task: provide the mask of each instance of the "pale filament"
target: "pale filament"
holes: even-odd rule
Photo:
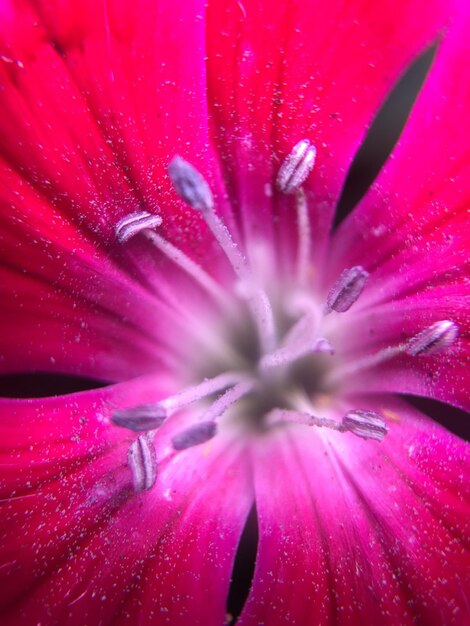
[[[255,388],[255,381],[246,380],[238,383],[229,389],[218,398],[214,402],[204,414],[200,418],[201,421],[210,421],[215,420],[223,415],[228,408],[233,404],[249,393]]]
[[[452,320],[441,320],[434,323],[409,339],[395,346],[386,347],[373,354],[336,369],[327,377],[327,381],[331,383],[336,382],[347,375],[356,373],[363,370],[379,365],[401,354],[406,354],[414,358],[419,358],[422,356],[432,355],[445,350],[453,344],[457,337],[459,330],[457,325]]]
[[[262,288],[256,284],[244,255],[240,252],[227,227],[214,211],[213,200],[208,183],[199,171],[184,159],[177,155],[172,160],[168,168],[170,178],[177,193],[189,206],[200,212],[208,227],[232,266],[235,273],[242,283],[246,299],[257,327],[262,350],[267,353],[273,349],[276,343],[276,330],[273,312],[269,299]]]
[[[310,220],[306,196],[304,190],[300,187],[296,192],[295,197],[297,217],[298,242],[297,263],[297,277],[299,285],[304,286],[308,281],[311,259],[311,242],[312,238]]]
[[[267,370],[291,364],[305,356],[317,352],[326,352],[330,354],[334,354],[334,349],[327,339],[319,337],[313,341],[286,346],[280,348],[272,353],[264,356],[260,362],[260,370]]]
[[[193,403],[224,389],[230,386],[235,386],[246,377],[238,372],[227,372],[211,379],[206,380],[199,384],[188,388],[179,393],[169,397],[159,402],[158,405],[162,407],[167,411],[169,415]]]
[[[195,282],[217,301],[222,307],[227,308],[227,294],[205,270],[178,248],[158,234],[149,229],[145,229],[144,233],[147,238],[154,245],[168,258],[195,280]]]
[[[242,282],[244,288],[246,293],[246,298],[251,310],[258,329],[262,350],[265,353],[271,351],[274,347],[276,343],[276,331],[274,317],[270,301],[264,290],[259,287],[254,285],[254,280],[246,261],[244,257],[233,240],[228,229],[211,208],[202,213],[206,223],[229,260],[235,272]]]
[[[150,242],[189,276],[224,309],[224,313],[228,318],[236,313],[235,307],[230,303],[229,296],[214,280],[207,272],[183,252],[150,228],[161,226],[162,221],[160,217],[141,211],[126,216],[119,221],[115,229],[116,236],[120,242],[124,243],[138,234],[144,235]],[[186,333],[188,321],[192,330],[198,330],[193,335],[211,352],[225,359],[229,359],[243,368],[244,362],[240,355],[217,333],[205,324],[175,297],[170,290],[164,290],[160,281],[158,290],[183,320],[179,322]],[[133,261],[139,269],[138,260]]]

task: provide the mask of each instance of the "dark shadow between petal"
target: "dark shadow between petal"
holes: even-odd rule
[[[468,441],[470,440],[470,424],[469,415],[466,411],[436,400],[428,398],[414,396],[407,394],[402,394],[401,397],[418,410],[427,415],[454,434]]]
[[[256,560],[259,538],[258,519],[256,505],[253,506],[247,518],[238,546],[233,568],[227,601],[227,624],[231,626],[235,624],[243,609],[249,594],[253,578]]]
[[[404,127],[433,61],[437,46],[433,46],[415,60],[401,77],[378,112],[366,135],[364,140],[353,161],[339,200],[336,212],[334,225],[335,229],[352,210],[367,191],[393,150]]]
[[[0,375],[0,397],[14,399],[39,398],[69,394],[84,391],[88,391],[105,387],[108,383],[85,377],[55,373],[39,373],[8,374]]]

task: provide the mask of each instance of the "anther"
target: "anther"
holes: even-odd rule
[[[304,182],[314,167],[316,156],[316,149],[308,139],[303,139],[296,144],[284,160],[279,170],[276,180],[276,184],[279,190],[286,194],[294,193]]]
[[[359,265],[343,271],[335,284],[329,292],[327,298],[325,314],[333,310],[337,312],[345,312],[356,302],[363,291],[370,274]]]
[[[343,418],[341,423],[342,429],[350,432],[359,437],[366,439],[373,439],[377,441],[382,441],[388,432],[388,427],[380,415],[372,411],[366,410],[351,410]]]
[[[247,300],[258,328],[261,344],[265,352],[272,350],[276,340],[276,332],[272,308],[268,298],[262,289],[254,286],[253,278],[245,258],[232,238],[228,229],[214,211],[212,195],[208,185],[203,176],[189,163],[179,156],[175,156],[168,167],[169,176],[177,193],[188,205],[197,210],[201,211],[202,216],[236,273],[243,283],[249,287]]]
[[[139,492],[151,489],[156,482],[157,472],[157,462],[156,453],[151,436],[146,435],[139,435],[137,439],[132,443],[128,451],[127,457],[127,461],[132,473],[134,487],[135,491]]]
[[[274,425],[285,422],[330,429],[341,432],[347,431],[359,437],[366,439],[373,439],[381,442],[388,432],[388,428],[380,415],[372,411],[364,410],[351,410],[343,417],[341,423],[331,418],[321,417],[301,411],[274,409],[267,417],[268,425]]]
[[[410,339],[404,346],[404,352],[409,355],[414,356],[425,356],[437,353],[449,347],[455,340],[458,334],[458,327],[453,321],[447,320],[441,320],[428,327]]]
[[[211,421],[202,421],[187,428],[176,435],[171,439],[173,448],[178,451],[187,449],[201,444],[213,438],[217,432],[217,426],[215,422]]]
[[[167,416],[167,411],[161,406],[157,404],[143,404],[133,407],[115,411],[111,417],[111,421],[116,425],[137,432],[153,430],[159,428],[163,423]]]
[[[160,226],[162,222],[162,218],[157,215],[153,215],[145,211],[132,213],[122,218],[117,224],[115,228],[115,233],[116,237],[120,243],[124,243],[141,231],[154,228]]]
[[[338,380],[343,379],[349,374],[353,374],[365,369],[381,365],[390,360],[402,354],[406,354],[413,357],[428,356],[438,353],[450,347],[456,339],[458,335],[458,327],[453,321],[447,320],[441,320],[431,325],[403,343],[397,345],[384,348],[373,354],[336,369],[328,377],[328,382],[331,384]]]
[[[178,248],[151,229],[159,226],[163,223],[160,216],[152,215],[147,212],[143,211],[130,214],[120,220],[115,227],[115,231],[116,237],[120,243],[124,243],[137,234],[141,233],[161,252],[191,277],[221,305],[227,306],[227,301],[226,294],[206,271]]]
[[[194,209],[202,212],[212,210],[213,206],[213,197],[207,182],[200,172],[184,159],[178,155],[173,158],[168,167],[168,172],[172,183],[178,195],[190,206]]]

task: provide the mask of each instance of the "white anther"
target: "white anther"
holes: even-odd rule
[[[315,148],[308,139],[303,139],[296,144],[285,158],[279,170],[276,180],[276,184],[279,190],[286,194],[294,193],[304,182],[314,167],[317,152]]]
[[[115,233],[117,238],[122,244],[135,235],[141,232],[158,250],[190,276],[222,306],[228,306],[226,293],[205,270],[183,252],[159,234],[150,229],[158,227],[162,224],[162,218],[156,215],[152,215],[147,212],[144,211],[131,214],[121,219],[117,224],[115,228]]]
[[[345,312],[356,302],[363,291],[369,277],[369,273],[360,266],[355,266],[343,271],[337,281],[328,294],[325,313],[334,310],[338,312]]]
[[[157,474],[157,462],[156,453],[153,442],[150,436],[145,434],[140,436],[133,442],[129,448],[127,456],[128,465],[132,473],[135,492],[139,492],[151,489],[155,485]]]
[[[238,278],[247,285],[254,284],[254,280],[246,259],[234,241],[227,227],[214,211],[212,195],[206,181],[197,170],[180,156],[175,156],[171,162],[168,169],[170,177],[177,193],[193,208],[201,211],[203,218],[228,259]],[[262,289],[253,287],[253,295],[248,298],[248,302],[258,329],[263,351],[270,351],[275,344],[276,336],[274,317],[269,299]]]
[[[180,432],[172,438],[172,445],[175,450],[184,450],[201,444],[213,438],[217,432],[217,426],[215,422],[211,421],[204,421],[195,424]]]
[[[137,432],[153,430],[159,428],[163,423],[167,416],[167,412],[160,404],[144,404],[133,407],[115,411],[111,417],[111,421],[116,425]]]
[[[124,243],[141,231],[154,228],[160,226],[162,222],[162,218],[157,215],[153,215],[145,211],[141,211],[132,213],[122,218],[117,224],[115,228],[115,235],[120,243]]]
[[[412,356],[425,356],[435,354],[449,347],[455,340],[458,334],[458,327],[453,321],[447,320],[441,320],[428,327],[416,335],[407,342],[404,347],[404,352]]]
[[[342,430],[348,431],[359,437],[366,439],[373,439],[377,441],[382,441],[388,432],[388,427],[380,415],[372,411],[366,410],[350,410],[343,418],[341,426],[342,426]]]
[[[173,158],[168,167],[168,173],[172,183],[178,195],[190,206],[194,209],[200,211],[211,211],[213,208],[213,198],[208,183],[198,170],[183,158],[178,155]]]

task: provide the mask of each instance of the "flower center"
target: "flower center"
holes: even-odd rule
[[[322,303],[311,292],[308,281],[311,238],[308,208],[302,185],[312,170],[317,152],[308,140],[301,140],[281,164],[276,181],[279,193],[295,195],[298,240],[296,274],[292,285],[279,285],[277,279],[263,280],[258,268],[249,263],[215,210],[210,188],[200,173],[189,163],[177,155],[169,165],[169,176],[177,193],[193,209],[199,211],[233,270],[233,284],[230,290],[223,290],[206,271],[183,252],[154,231],[162,222],[161,217],[142,212],[128,215],[116,226],[116,235],[121,244],[141,233],[196,283],[213,302],[215,314],[203,321],[193,316],[195,345],[188,343],[179,392],[159,402],[115,411],[111,421],[140,434],[129,449],[128,460],[136,490],[141,491],[152,487],[157,477],[157,463],[152,433],[174,414],[191,406],[191,421],[170,439],[174,453],[204,443],[225,429],[242,428],[264,435],[274,428],[293,423],[350,432],[360,437],[381,441],[389,429],[382,417],[376,413],[361,409],[350,411],[339,420],[321,416],[321,397],[335,394],[349,368],[334,365],[334,347],[327,338],[329,314],[346,313],[362,294],[370,275],[360,266],[344,269]],[[368,367],[403,352],[413,356],[433,353],[450,345],[458,334],[454,322],[444,320],[434,324],[406,342],[355,363],[352,368]]]

